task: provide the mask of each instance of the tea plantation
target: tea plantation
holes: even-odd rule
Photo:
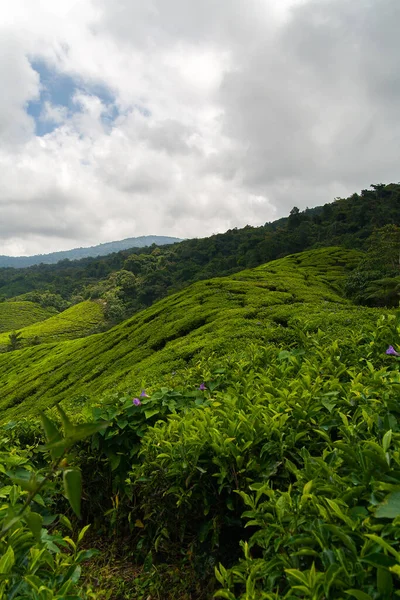
[[[55,314],[55,310],[51,308],[44,308],[35,303],[26,301],[17,301],[13,302],[0,302],[0,334],[4,332],[10,332],[14,330],[18,330],[36,323],[42,322]]]
[[[83,337],[92,333],[104,324],[104,310],[101,303],[92,301],[86,301],[73,306],[58,314],[48,311],[46,318],[41,321],[25,327],[18,328],[20,336],[20,346],[35,345],[46,343]],[[9,343],[9,333],[0,334],[0,351],[7,350]],[[3,304],[15,305],[19,308],[20,302],[8,302]],[[32,311],[32,315],[37,314]]]
[[[13,418],[22,413],[34,415],[62,400],[70,404],[85,398],[98,400],[112,391],[134,389],[142,385],[159,384],[167,374],[184,369],[195,358],[215,352],[221,355],[254,342],[264,343],[271,342],[288,345],[298,343],[307,332],[329,327],[332,336],[341,336],[354,324],[371,328],[380,312],[375,309],[363,309],[352,305],[340,295],[340,280],[358,258],[358,253],[337,248],[306,252],[301,257],[294,255],[233,276],[200,282],[159,302],[106,332],[84,338],[25,348],[9,354],[0,354],[0,398],[1,420]],[[49,341],[62,337],[69,338],[82,322],[87,329],[86,306],[97,307],[93,302],[76,306],[39,325],[26,329],[26,337],[36,335]]]
[[[188,599],[269,600],[284,598],[383,600],[400,595],[400,377],[398,372],[400,323],[395,311],[354,306],[342,294],[346,274],[359,262],[359,252],[337,248],[325,248],[287,257],[228,277],[199,282],[157,303],[109,330],[82,338],[38,344],[0,355],[0,404],[2,425],[0,440],[0,597],[18,599]]]

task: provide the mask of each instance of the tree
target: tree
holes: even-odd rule
[[[400,227],[390,224],[378,229],[374,230],[369,239],[368,249],[365,257],[348,279],[346,283],[346,294],[356,302],[373,306],[380,306],[397,307],[399,303],[400,269]]]
[[[21,344],[22,340],[22,333],[13,331],[9,335],[8,351],[13,351],[19,348]]]

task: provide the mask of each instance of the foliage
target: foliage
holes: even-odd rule
[[[400,228],[395,225],[387,225],[382,228],[374,230],[370,238],[367,252],[354,271],[350,274],[346,283],[346,293],[355,302],[372,306],[386,306],[395,307],[399,306],[400,290]]]
[[[175,371],[182,374],[193,359],[214,352],[225,354],[239,347],[246,347],[250,342],[287,344],[300,343],[305,332],[328,326],[332,336],[342,336],[349,327],[357,325],[372,330],[378,314],[376,310],[361,310],[343,299],[339,291],[341,278],[345,277],[347,264],[358,259],[358,253],[335,248],[318,250],[286,258],[252,270],[242,272],[229,278],[220,278],[195,284],[189,289],[171,296],[106,332],[85,338],[25,348],[11,354],[0,354],[0,367],[3,377],[0,381],[0,406],[3,419],[15,418],[21,411],[33,415],[61,400],[67,400],[72,406],[75,400],[85,396],[87,404],[91,397],[98,402],[102,395],[114,390],[136,389],[142,385],[161,384],[163,378]],[[69,314],[78,305],[57,316],[57,320]],[[32,333],[42,336],[41,330],[35,329]],[[70,329],[65,329],[65,337],[71,336]]]
[[[60,312],[68,308],[69,304],[63,297],[56,293],[52,293],[48,291],[31,291],[19,296],[10,299],[10,301],[26,301],[35,303],[44,308],[53,308],[52,315],[55,311]]]
[[[64,260],[55,265],[38,265],[23,269],[0,269],[0,294],[8,298],[36,290],[60,294],[66,301],[71,302],[74,297],[81,296],[86,287],[98,284],[102,286],[110,273],[122,270],[132,271],[138,278],[136,292],[125,307],[131,314],[180,289],[193,282],[234,273],[246,268],[252,268],[275,259],[312,248],[339,245],[343,247],[365,250],[368,245],[366,241],[374,230],[389,224],[400,222],[399,202],[400,184],[378,185],[345,199],[336,199],[333,203],[300,212],[294,207],[289,217],[258,227],[247,226],[241,229],[235,229],[208,238],[187,240],[175,245],[126,250],[98,258],[87,258],[77,261]],[[119,318],[126,318],[121,310]]]
[[[8,339],[8,350],[11,351],[15,350],[19,348],[22,342],[22,334],[23,333],[14,331],[9,334]]]
[[[2,420],[15,419],[0,430],[0,527],[4,536],[0,540],[0,581],[6,598],[30,598],[165,598],[250,600],[284,598],[387,600],[399,589],[400,454],[399,359],[400,316],[385,310],[354,306],[342,296],[347,273],[360,261],[360,253],[336,248],[320,248],[226,277],[197,283],[103,333],[82,338],[27,347],[0,356]],[[103,553],[81,573],[81,563],[92,555],[84,546],[75,547],[91,522],[93,540]],[[142,263],[131,281],[156,274],[163,255],[156,253]],[[55,408],[42,417],[46,438],[44,449],[32,417],[63,399],[64,410]],[[124,562],[114,573],[114,559]],[[91,412],[92,424],[83,422]],[[60,512],[69,516],[53,519]]]
[[[212,580],[211,572],[216,568],[216,596],[237,599],[289,597],[341,598],[348,593],[356,597],[387,598],[397,583],[399,553],[397,519],[400,512],[398,497],[400,470],[398,450],[400,408],[398,402],[400,379],[396,357],[384,355],[386,343],[400,339],[400,319],[392,315],[380,318],[373,331],[351,330],[339,341],[320,331],[304,336],[302,347],[279,351],[274,345],[252,345],[229,356],[204,358],[190,368],[180,386],[156,390],[153,394],[137,393],[138,405],[127,395],[93,411],[95,419],[110,421],[106,434],[99,433],[76,454],[87,483],[86,519],[102,522],[102,534],[124,539],[134,549],[135,577],[119,584],[122,599],[134,590],[137,597],[146,590],[164,590],[168,575],[167,565],[191,566],[194,581]],[[141,561],[149,567],[142,573]],[[209,584],[207,598],[214,592]],[[238,559],[241,546],[245,557]],[[175,594],[180,585],[172,583]]]
[[[105,319],[103,306],[101,302],[89,301],[85,301],[81,303],[71,307],[63,312],[52,316],[40,322],[23,328],[18,332],[21,337],[21,343],[11,349],[15,350],[18,347],[54,342],[65,339],[71,339],[84,337],[94,332],[104,325]],[[10,335],[0,333],[0,351],[4,351],[8,348]]]
[[[43,449],[51,460],[50,465],[39,468],[31,461],[32,447],[23,449],[20,445],[9,448],[12,438],[9,434],[10,426],[2,429],[0,440],[0,497],[2,501],[0,508],[0,598],[19,600],[57,600],[95,597],[89,592],[82,590],[78,584],[81,573],[81,564],[95,555],[95,551],[79,549],[89,525],[80,530],[75,542],[69,535],[61,535],[60,527],[74,531],[70,521],[65,515],[59,517],[53,513],[57,477],[62,471],[64,493],[75,513],[80,515],[81,482],[80,469],[67,464],[71,458],[67,452],[75,442],[106,427],[106,423],[73,425],[63,410],[59,409],[64,428],[64,435],[46,415],[41,415],[47,442]]]
[[[55,310],[44,309],[32,302],[24,301],[7,301],[0,303],[0,334],[4,332],[9,332],[14,330],[18,330],[36,323],[44,321],[55,314]]]
[[[119,495],[119,521],[131,524],[138,547],[150,549],[165,563],[187,554],[201,562],[203,572],[215,564],[217,579],[224,588],[215,595],[231,599],[286,598],[342,598],[344,594],[356,597],[389,598],[400,571],[398,537],[400,466],[398,443],[400,438],[398,397],[400,378],[396,365],[379,356],[383,338],[400,334],[399,321],[381,318],[374,333],[367,335],[350,332],[346,341],[329,342],[323,333],[311,335],[302,350],[278,351],[274,346],[249,348],[213,365],[211,360],[198,366],[205,379],[205,390],[192,392],[170,417],[161,416],[151,427],[139,425],[140,451],[129,425],[134,410],[139,420],[158,399],[184,398],[183,392],[160,390],[139,407],[123,405],[117,417],[123,427],[108,439],[116,457],[132,462],[128,488],[120,475],[114,479],[114,494]],[[244,559],[237,561],[239,545],[244,549]],[[132,443],[130,457],[126,452],[129,438]],[[111,466],[116,474],[121,462]]]

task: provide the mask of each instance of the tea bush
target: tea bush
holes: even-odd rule
[[[58,515],[54,512],[58,490],[57,479],[62,472],[63,480],[63,491],[76,515],[80,517],[81,487],[81,476],[79,468],[70,465],[68,451],[75,442],[105,427],[105,423],[73,426],[63,411],[59,408],[64,427],[63,436],[54,422],[43,414],[42,419],[47,441],[43,449],[51,464],[40,467],[34,461],[38,449],[37,445],[23,447],[13,436],[11,425],[2,429],[0,439],[0,598],[11,600],[77,600],[81,598],[95,598],[90,589],[83,589],[79,584],[82,563],[96,555],[96,550],[79,549],[89,525],[78,530],[75,542],[69,535],[63,535],[62,530],[74,531],[70,520],[64,515]]]

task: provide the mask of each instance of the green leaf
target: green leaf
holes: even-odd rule
[[[62,440],[62,436],[60,432],[54,422],[49,419],[44,413],[41,413],[41,419],[47,442],[47,445],[51,445]],[[55,460],[62,456],[64,449],[60,447],[50,450],[51,459]]]
[[[89,559],[95,556],[97,556],[101,554],[99,550],[94,549],[90,549],[88,550],[82,550],[78,553],[76,557],[75,562],[79,564],[84,561]]]
[[[374,552],[364,557],[359,559],[361,561],[371,565],[377,568],[383,567],[388,569],[393,566],[397,565],[397,561],[393,558],[382,553]]]
[[[84,526],[80,532],[79,533],[77,543],[78,544],[81,542],[87,531],[90,527],[90,524]]]
[[[67,527],[70,531],[73,531],[73,528],[71,523],[69,519],[64,515],[60,515],[59,522],[60,520],[60,523]]]
[[[50,444],[46,444],[43,448],[51,451],[55,449],[61,450],[60,456],[65,449],[67,449],[77,442],[105,429],[109,426],[109,422],[105,421],[98,423],[89,423],[81,424],[74,426],[71,435],[65,438]]]
[[[227,600],[236,600],[236,596],[232,593],[227,590],[218,590],[214,595],[214,597],[224,598]]]
[[[392,437],[392,431],[390,430],[388,431],[387,431],[383,437],[382,441],[382,445],[384,452],[388,452],[387,451],[390,445]]]
[[[65,495],[70,503],[72,509],[79,519],[81,515],[81,500],[82,482],[82,478],[81,473],[79,469],[68,469],[63,472],[63,479]]]
[[[148,419],[157,414],[158,412],[159,414],[159,409],[149,409],[144,411],[146,419]]]
[[[330,400],[324,399],[322,401],[321,399],[321,404],[330,412],[328,413],[332,413],[333,410],[336,406],[337,404],[338,403]]]
[[[33,501],[43,507],[46,508],[46,504],[44,500],[40,494],[35,494]]]
[[[384,500],[378,507],[374,515],[378,518],[388,518],[393,519],[400,515],[400,492],[392,492],[386,496]]]
[[[32,575],[26,575],[24,578],[27,583],[36,591],[34,592],[39,592],[39,590],[42,586],[43,585],[43,581],[40,577],[30,574]]]
[[[324,588],[325,594],[328,598],[329,596],[329,592],[330,588],[337,576],[340,571],[342,571],[342,567],[335,563],[331,564],[327,571],[326,570],[324,581]]]
[[[34,512],[30,512],[25,514],[24,518],[29,528],[33,534],[37,542],[40,542],[41,538],[41,534],[43,522],[43,517],[39,514]]]
[[[26,491],[33,492],[37,488],[39,483],[43,480],[43,476],[38,478],[35,474],[30,471],[19,469],[15,474],[11,474],[10,478],[15,484],[19,485],[22,489]]]
[[[373,534],[366,534],[366,537],[378,544],[397,559],[398,562],[400,562],[400,553],[395,550],[390,544],[383,539],[377,535]]]
[[[0,574],[8,574],[11,570],[15,562],[15,559],[14,552],[11,546],[9,546],[6,552],[2,557],[0,560]]]
[[[377,587],[379,592],[385,597],[390,597],[393,589],[393,582],[391,573],[387,569],[380,567],[377,571]]]
[[[74,426],[69,419],[65,412],[59,404],[56,407],[60,415],[60,416],[63,426],[66,438],[67,437],[72,436],[75,428]]]
[[[356,600],[373,600],[373,599],[370,595],[363,592],[359,590],[351,589],[346,591],[345,592],[345,593],[354,597],[358,599]]]

